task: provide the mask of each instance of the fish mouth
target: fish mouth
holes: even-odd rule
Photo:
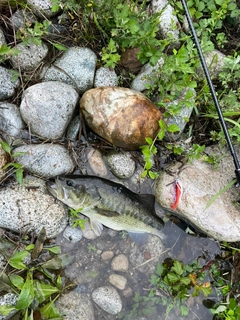
[[[66,189],[64,188],[63,187],[60,180],[57,177],[55,180],[51,180],[47,181],[46,185],[47,189],[50,193],[51,194],[55,197],[60,200],[63,200],[68,198],[68,196],[66,192]]]

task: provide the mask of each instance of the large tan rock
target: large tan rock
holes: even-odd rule
[[[99,135],[114,145],[120,147],[127,149],[136,149],[140,146],[146,144],[145,138],[148,137],[155,138],[158,132],[159,128],[158,122],[161,117],[161,112],[157,109],[153,103],[142,94],[136,91],[130,89],[118,87],[102,87],[100,88],[90,89],[84,93],[80,101],[80,107],[83,113],[85,119],[89,127]]]
[[[186,163],[183,167],[182,163],[176,162],[156,180],[155,193],[157,202],[162,206],[170,210],[170,206],[174,203],[174,188],[172,183],[176,177],[180,180],[182,187],[182,196],[176,209],[175,214],[184,219],[210,237],[220,241],[235,242],[240,240],[240,219],[239,188],[233,186],[224,192],[208,207],[208,202],[235,178],[234,166],[232,157],[227,149],[219,150],[217,146],[213,146],[205,149],[206,154],[216,153],[219,157],[223,157],[217,170],[210,164],[200,159],[190,163]],[[240,148],[236,148],[237,155],[240,156]]]

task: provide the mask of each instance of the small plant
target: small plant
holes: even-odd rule
[[[46,262],[36,266],[28,267],[24,262],[26,258],[30,256],[30,252],[34,249],[34,244],[29,244],[24,250],[16,252],[7,260],[12,269],[8,276],[3,270],[0,274],[1,290],[8,292],[12,292],[18,296],[17,304],[13,305],[4,305],[0,306],[0,314],[7,316],[11,311],[20,311],[22,316],[21,319],[29,320],[33,318],[36,311],[41,315],[41,319],[57,319],[61,320],[62,318],[54,303],[64,288],[61,276],[49,272],[47,269],[52,270],[57,270],[62,268],[72,261],[72,257],[65,254],[61,255],[60,252],[59,247],[48,248],[48,250],[58,255]]]
[[[120,315],[119,319],[133,319],[130,317],[136,317],[152,315],[157,311],[157,306],[160,305],[165,306],[165,315],[168,316],[172,310],[180,310],[182,316],[188,315],[189,309],[185,302],[190,296],[195,297],[202,293],[207,298],[212,291],[212,288],[209,281],[205,281],[209,267],[203,267],[196,261],[186,265],[183,263],[177,260],[166,259],[163,264],[159,263],[157,265],[155,271],[150,280],[151,288],[148,296],[142,296],[136,293],[133,299],[134,303],[133,308],[129,315]]]
[[[12,48],[11,47],[6,45],[7,44],[1,44],[0,49],[0,63],[2,63],[6,60],[10,58],[11,56],[15,56],[15,55],[19,54],[20,51],[16,49]]]
[[[16,179],[22,186],[23,182],[23,166],[13,161],[4,166],[3,169],[4,170],[10,167],[14,168],[13,173],[17,174],[16,175]],[[16,157],[24,153],[21,152],[17,153],[13,153],[11,152],[11,148],[6,142],[2,141],[1,140],[1,145],[3,149],[9,156],[12,160]]]
[[[82,208],[81,208],[77,210],[75,210],[71,208],[69,208],[71,222],[73,223],[72,227],[74,228],[78,226],[82,229],[86,228],[85,227],[85,223],[88,221],[85,219],[81,219],[79,218],[79,214],[82,210]]]
[[[87,248],[89,253],[93,251],[94,252],[98,251],[97,250],[97,248],[93,245],[90,243],[88,243]]]

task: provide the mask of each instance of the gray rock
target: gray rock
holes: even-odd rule
[[[18,295],[12,293],[8,293],[0,297],[0,306],[7,305],[13,306],[17,303],[18,297]],[[13,310],[8,316],[4,316],[0,314],[0,320],[7,320],[12,318],[15,313],[16,315],[17,310]]]
[[[17,30],[21,27],[25,25],[26,21],[28,23],[33,23],[36,19],[36,18],[31,11],[23,10],[17,10],[17,11],[13,13],[13,14],[10,18],[11,21],[14,26],[15,30]]]
[[[168,0],[152,0],[151,4],[152,12],[154,13],[163,11],[160,18],[159,29],[160,34],[163,39],[167,38],[171,38],[176,41],[173,45],[174,47],[178,47],[180,45],[179,40],[179,29],[178,25],[179,23],[177,18],[175,14],[174,15],[174,10],[172,6],[170,5]]]
[[[128,270],[129,264],[128,259],[124,254],[120,254],[116,256],[115,256],[111,262],[111,269],[114,271],[127,272]]]
[[[110,286],[105,286],[95,289],[92,293],[92,298],[95,303],[102,309],[108,313],[114,315],[118,314],[121,311],[122,307],[122,302],[120,297],[116,289]]]
[[[82,93],[89,89],[93,87],[93,83],[94,79],[97,57],[93,51],[87,48],[72,47],[63,54],[61,58],[57,59],[51,67],[43,71],[42,76],[45,81],[55,80],[56,81],[61,81],[71,85],[76,88],[78,88],[79,92]]]
[[[173,141],[173,142],[180,138],[184,130],[187,123],[187,121],[190,117],[192,113],[195,104],[195,100],[196,94],[195,90],[191,88],[186,88],[179,98],[171,102],[166,104],[166,107],[173,106],[180,104],[181,104],[181,109],[179,113],[173,116],[170,116],[167,121],[168,125],[175,124],[179,127],[180,131],[173,133],[167,132],[165,136],[165,140],[169,141]],[[189,98],[186,98],[188,94]],[[159,99],[156,99],[156,103],[157,101]]]
[[[111,274],[109,277],[109,282],[115,287],[120,290],[124,290],[126,286],[127,282],[127,280],[124,276],[116,274]]]
[[[4,100],[9,98],[13,96],[15,92],[15,90],[19,85],[20,84],[19,79],[13,80],[12,81],[13,75],[10,70],[9,70],[4,67],[0,66],[0,100]]]
[[[72,243],[76,243],[80,241],[82,237],[82,230],[78,227],[74,228],[70,226],[67,226],[64,231],[63,233],[63,237],[70,241]]]
[[[19,54],[11,57],[10,60],[12,63],[13,67],[17,69],[19,66],[22,71],[31,71],[39,67],[40,63],[44,60],[48,53],[48,47],[43,41],[41,45],[37,45],[33,43],[27,44],[25,45],[21,43],[17,44],[14,48],[19,51]]]
[[[6,41],[3,30],[0,28],[0,47],[2,44],[6,44]]]
[[[121,179],[124,179],[129,178],[134,174],[135,168],[135,161],[133,160],[130,152],[125,152],[117,153],[119,152],[114,152],[107,155],[106,158],[108,164],[112,173],[117,177]]]
[[[74,168],[74,164],[67,150],[63,146],[55,144],[33,144],[31,145],[26,145],[18,147],[13,151],[16,153],[20,152],[24,153],[15,158],[16,162],[22,165],[28,171],[41,177],[51,178],[59,175],[64,174],[71,172]]]
[[[118,86],[118,78],[116,73],[115,70],[111,70],[110,68],[100,67],[96,72],[94,82],[94,87],[113,86]]]
[[[53,238],[63,231],[67,224],[68,220],[68,208],[65,206],[50,195],[46,190],[45,183],[43,180],[29,176],[24,179],[24,186],[15,183],[0,189],[0,227],[17,232],[26,233],[35,231],[37,234],[42,229],[43,225],[46,229],[47,238]]]
[[[59,12],[52,12],[52,10],[53,2],[50,0],[27,0],[27,3],[32,10],[34,14],[40,18],[42,18],[47,19],[45,18],[50,18],[58,13]],[[59,9],[60,11],[60,8]]]
[[[15,104],[13,104],[6,102],[2,102],[4,103],[0,103],[0,111],[1,109],[0,118],[0,131],[5,135],[7,135],[13,137],[18,137],[25,126],[24,122],[22,120],[19,109]]]
[[[73,115],[78,98],[78,95],[75,89],[64,83],[56,81],[50,81],[36,84],[30,87],[24,92],[20,108],[20,112],[23,119],[30,127],[31,132],[39,136],[44,139],[61,139]]]
[[[145,64],[142,68],[140,72],[137,74],[136,78],[132,81],[131,86],[132,89],[138,91],[142,92],[142,91],[146,90],[146,86],[149,84],[153,84],[153,78],[160,66],[161,67],[164,63],[164,59],[162,58],[160,58],[155,66],[151,66],[150,63]]]
[[[218,170],[209,164],[200,160],[194,161],[192,164],[188,163],[182,167],[182,163],[177,163],[167,169],[168,171],[159,176],[156,181],[155,194],[157,202],[170,210],[170,206],[174,203],[174,188],[172,183],[173,177],[169,172],[178,172],[178,177],[182,186],[182,197],[174,213],[196,227],[208,236],[220,241],[224,241],[231,242],[240,241],[240,231],[239,208],[236,204],[239,199],[239,190],[233,186],[224,192],[208,207],[207,206],[212,197],[218,193],[232,181],[235,169],[232,158],[229,154],[228,150],[219,151],[217,147],[212,147],[205,150],[209,154],[213,152],[221,156],[225,155],[221,162]],[[239,148],[235,148],[236,151],[239,159],[240,152]]]
[[[214,50],[209,52],[205,52],[204,55],[205,61],[208,68],[209,73],[212,78],[217,78],[219,74],[223,69],[225,62],[226,55],[215,49]],[[201,66],[197,68],[196,72],[200,78],[204,78],[205,76],[204,72]]]
[[[88,296],[88,295],[83,293],[79,293],[75,290],[74,290],[61,295],[60,297],[56,302],[56,306],[61,313],[65,315],[64,318],[66,320],[93,320],[95,319],[93,306],[91,300]]]
[[[79,115],[75,117],[74,118],[70,123],[67,130],[66,138],[70,140],[74,140],[73,141],[77,139],[79,130],[80,128],[80,119]]]

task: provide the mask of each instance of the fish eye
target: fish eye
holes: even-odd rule
[[[67,180],[66,182],[67,186],[71,186],[69,187],[73,186],[73,182],[71,180]]]

